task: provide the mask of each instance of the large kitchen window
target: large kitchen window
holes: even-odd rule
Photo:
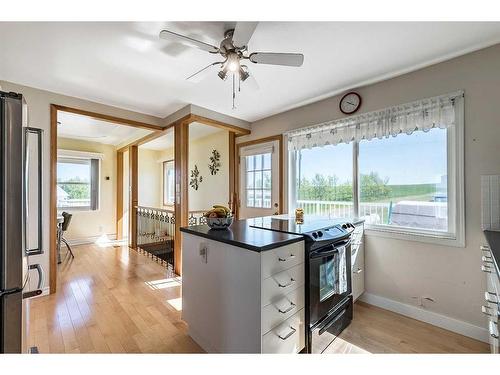
[[[59,157],[57,161],[57,209],[98,210],[99,198],[99,159],[83,158]]]
[[[327,128],[309,129],[289,133],[289,206],[291,210],[297,207],[303,207],[305,214],[334,217],[362,217],[373,234],[402,238],[436,241],[459,246],[464,246],[463,188],[463,95],[457,94],[450,97],[438,97],[396,108],[352,117],[353,121],[334,123]]]

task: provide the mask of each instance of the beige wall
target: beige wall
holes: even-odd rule
[[[105,234],[109,236],[116,236],[116,147],[100,143],[58,137],[58,149],[100,153],[104,155],[100,163],[99,202],[99,209],[95,211],[84,211],[65,209],[73,214],[72,221],[68,230],[65,234],[65,238],[72,242],[77,242],[84,241],[92,237],[97,237]],[[105,179],[110,176],[110,180]]]
[[[481,264],[479,246],[485,242],[480,226],[480,174],[500,174],[500,44],[470,54],[392,79],[357,89],[364,100],[360,112],[365,112],[436,95],[448,93],[461,89],[465,89],[465,158],[466,248],[459,248],[370,236],[366,236],[366,290],[370,293],[408,304],[414,304],[413,296],[428,296],[435,299],[435,303],[428,303],[428,310],[482,327],[485,323],[481,311],[485,276],[480,270]],[[238,138],[238,142],[282,133],[289,130],[344,117],[338,108],[340,96],[330,98],[252,123],[252,135]]]
[[[115,116],[149,123],[157,125],[161,125],[162,119],[97,103],[71,97],[33,88],[15,84],[10,82],[0,81],[3,90],[21,93],[25,96],[29,108],[28,113],[30,126],[43,129],[44,130],[43,141],[43,205],[42,209],[43,227],[43,244],[44,254],[33,257],[32,262],[41,264],[48,275],[49,272],[49,235],[50,203],[49,199],[50,183],[49,179],[50,161],[50,104],[57,104]],[[46,279],[46,287],[48,287],[48,276]]]
[[[206,210],[210,208],[215,204],[227,205],[229,198],[229,137],[227,131],[223,130],[202,138],[190,142],[189,147],[189,173],[197,165],[203,180],[197,191],[189,186],[189,210],[192,211]],[[209,164],[209,159],[214,149],[218,151],[221,156],[220,160],[221,166],[219,172],[215,175],[210,175]]]
[[[160,156],[160,151],[144,149],[139,147],[138,156],[138,170],[139,174],[138,179],[138,193],[139,197],[138,201],[140,206],[155,207],[161,207],[161,190],[162,178]]]

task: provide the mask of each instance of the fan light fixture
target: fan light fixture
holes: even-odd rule
[[[219,48],[213,45],[169,30],[162,30],[160,33],[160,38],[189,45],[213,54],[220,54],[224,60],[219,62],[215,62],[196,72],[187,78],[188,81],[197,82],[204,76],[213,71],[214,67],[219,66],[221,70],[216,73],[222,80],[226,80],[228,75],[232,75],[232,94],[233,110],[235,107],[236,83],[238,83],[238,91],[240,91],[240,84],[250,78],[250,82],[254,82],[248,86],[258,86],[246,65],[241,64],[242,60],[248,60],[256,64],[266,64],[296,67],[302,66],[304,57],[301,53],[268,53],[258,52],[248,53],[248,44],[258,24],[257,22],[237,22],[235,28],[227,30],[224,34],[224,38],[220,43]]]

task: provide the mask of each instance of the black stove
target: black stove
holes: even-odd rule
[[[321,353],[328,347],[343,329],[349,325],[352,319],[351,254],[351,234],[354,229],[354,225],[344,219],[331,219],[308,217],[301,221],[285,216],[272,216],[248,220],[251,226],[257,228],[301,235],[305,236],[305,244],[306,308],[305,312],[306,324],[306,350],[310,353]]]

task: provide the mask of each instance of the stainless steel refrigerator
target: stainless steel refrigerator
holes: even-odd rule
[[[27,127],[27,106],[22,94],[0,92],[0,257],[0,353],[22,353],[30,350],[27,346],[28,309],[30,298],[41,294],[44,282],[43,271],[40,265],[34,262],[32,256],[42,254],[42,242],[41,215],[42,193],[41,185],[42,179],[41,163],[42,159],[42,130]],[[29,288],[33,283],[30,278],[38,278],[37,286]]]

